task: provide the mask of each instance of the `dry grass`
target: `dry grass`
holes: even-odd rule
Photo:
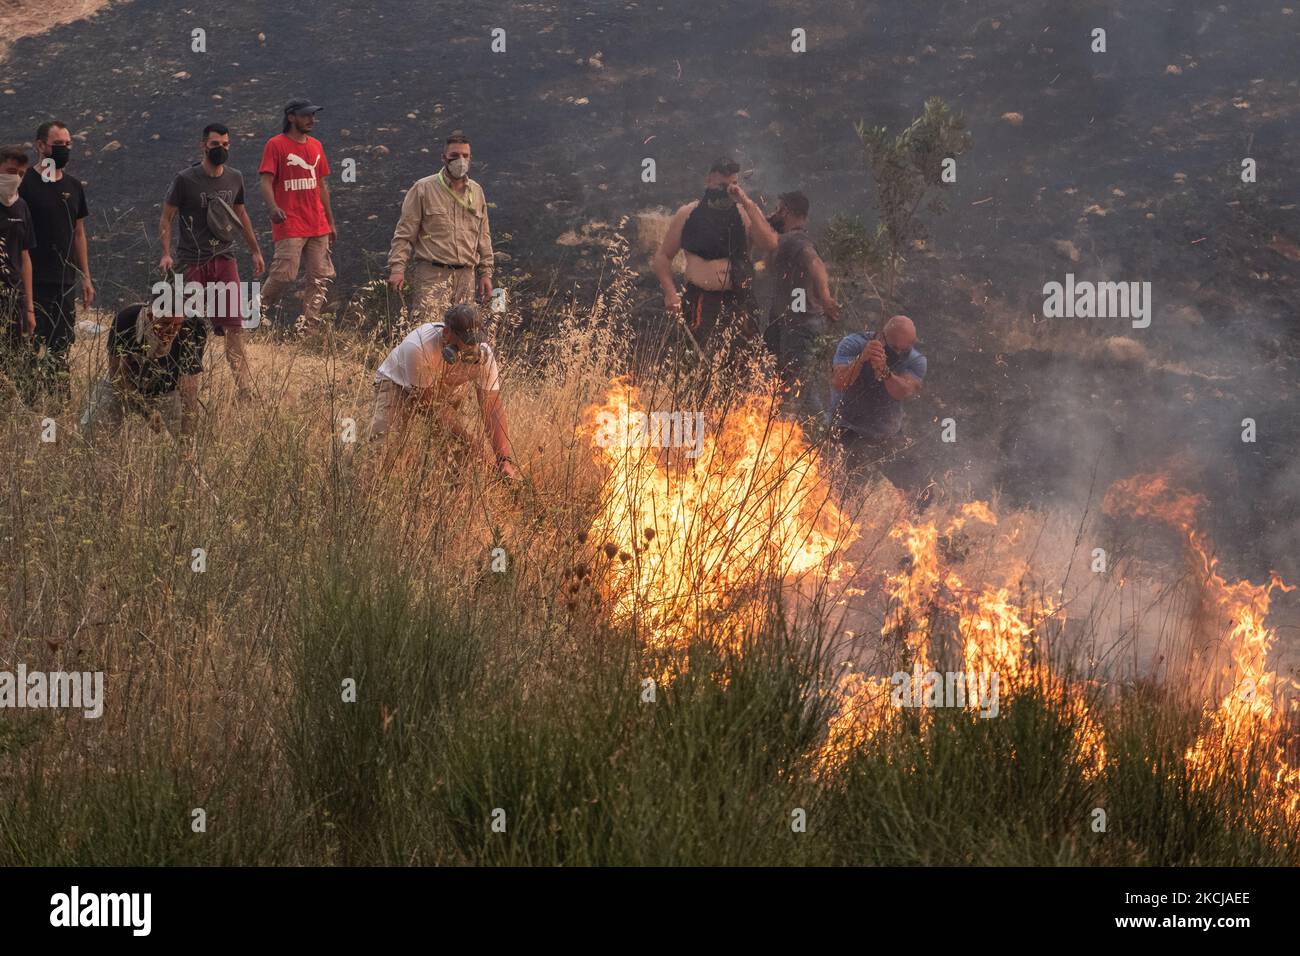
[[[854,570],[833,582],[817,574],[752,590],[772,601],[766,615],[716,620],[689,648],[691,664],[649,708],[640,702],[641,680],[664,665],[646,634],[602,608],[599,586],[574,601],[572,568],[601,566],[601,542],[587,535],[610,488],[580,422],[616,376],[631,374],[655,408],[702,408],[711,422],[770,388],[763,363],[707,366],[627,333],[628,274],[620,272],[590,312],[551,315],[551,335],[525,366],[509,315],[498,331],[515,454],[529,480],[508,488],[480,455],[417,423],[394,467],[382,469],[377,449],[341,440],[349,418],[363,437],[381,343],[344,333],[327,348],[256,342],[251,353],[259,400],[236,405],[219,343],[210,351],[202,395],[208,409],[192,452],[137,420],[98,450],[79,440],[71,411],[59,417],[59,441],[41,443],[39,419],[1,396],[4,613],[0,668],[104,670],[108,701],[99,721],[64,712],[7,713],[0,729],[0,861],[22,863],[306,863],[1277,862],[1294,856],[1294,834],[1264,841],[1244,823],[1249,785],[1232,777],[1211,795],[1177,782],[1179,761],[1196,718],[1178,699],[1121,693],[1098,714],[1116,762],[1100,780],[1079,779],[1066,715],[1027,697],[996,722],[940,714],[923,740],[907,729],[876,741],[827,782],[810,768],[834,704],[835,664],[846,655],[890,672],[890,649],[870,639],[833,647],[842,630],[879,634],[882,608],[870,604],[881,572],[899,567],[900,547],[886,535],[901,511],[887,485],[851,489],[843,504],[859,531],[847,554]],[[993,537],[970,544],[961,575],[1002,574],[1034,551],[1067,554],[1072,530],[1009,515]],[[1088,840],[1075,814],[1110,799],[1129,807],[1134,824],[1120,840]],[[76,408],[102,366],[102,339],[86,339],[76,349]],[[785,819],[796,804],[826,823],[793,842]],[[485,838],[492,809],[510,807],[511,839]],[[192,808],[205,807],[212,822],[206,839],[192,838]],[[358,703],[341,703],[343,679],[357,680]],[[492,571],[493,548],[504,548],[508,570]],[[192,571],[193,548],[206,550],[206,571]]]
[[[13,43],[25,37],[38,35],[58,26],[89,17],[109,5],[112,0],[61,0],[56,4],[35,0],[4,0],[0,5],[0,61],[6,57]]]

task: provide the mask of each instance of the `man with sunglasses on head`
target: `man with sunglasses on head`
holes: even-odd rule
[[[449,307],[441,322],[421,324],[390,352],[376,373],[374,410],[369,432],[370,440],[380,439],[395,431],[400,433],[415,414],[435,415],[439,423],[473,449],[478,444],[457,417],[468,384],[474,384],[485,430],[502,476],[513,480],[522,477],[512,457],[506,417],[500,398],[500,375],[494,352],[478,333],[476,308],[466,302]]]
[[[80,421],[84,436],[91,439],[101,432],[116,430],[128,413],[142,414],[156,431],[166,427],[171,433],[192,434],[200,412],[198,391],[208,333],[202,318],[177,315],[148,304],[135,304],[117,312],[107,336],[108,375],[93,386],[87,407]]]

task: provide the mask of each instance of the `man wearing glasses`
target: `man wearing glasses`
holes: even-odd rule
[[[376,441],[395,431],[401,433],[415,414],[433,415],[441,426],[472,449],[479,446],[457,416],[467,387],[471,382],[476,390],[484,427],[501,474],[510,480],[522,477],[512,457],[506,417],[500,399],[500,374],[492,347],[478,336],[476,308],[463,302],[447,309],[441,322],[426,323],[413,330],[384,360],[375,377],[375,404],[368,437]]]

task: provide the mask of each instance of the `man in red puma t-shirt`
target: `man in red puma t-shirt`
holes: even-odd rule
[[[267,279],[261,290],[264,311],[268,315],[296,279],[300,264],[304,265],[307,287],[303,296],[303,323],[309,329],[319,324],[319,314],[330,280],[336,275],[329,251],[337,235],[326,180],[330,170],[321,144],[309,134],[315,124],[315,115],[321,108],[305,100],[294,100],[286,105],[283,132],[269,140],[265,146],[259,170],[261,194],[271,212],[275,251]]]

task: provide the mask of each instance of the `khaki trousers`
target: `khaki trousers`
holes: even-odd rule
[[[391,430],[400,429],[409,416],[411,409],[411,401],[405,390],[393,382],[383,379],[375,383],[375,394],[372,418],[368,432],[368,440],[382,439]]]
[[[371,421],[367,435],[367,440],[379,440],[394,432],[399,433],[410,421],[415,409],[415,395],[388,379],[380,379],[374,384],[375,394]],[[443,412],[459,412],[464,397],[462,393],[452,395],[448,400],[427,410],[435,416]]]
[[[285,238],[275,242],[275,253],[269,268],[267,280],[261,288],[263,309],[268,310],[278,302],[295,282],[301,265],[305,273],[302,316],[308,327],[316,324],[331,281],[336,275],[329,249],[329,235],[311,237]]]
[[[474,267],[452,269],[436,266],[425,260],[415,260],[411,264],[408,276],[412,291],[412,318],[415,323],[441,321],[446,310],[452,305],[462,303],[473,304],[475,299],[476,277]]]

